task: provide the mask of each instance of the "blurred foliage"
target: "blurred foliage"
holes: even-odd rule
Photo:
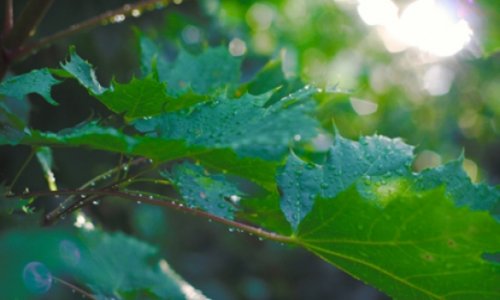
[[[101,82],[119,87],[118,82],[127,81],[142,68],[137,61],[136,37],[130,28],[132,24],[144,31],[154,44],[160,44],[165,57],[170,60],[177,55],[177,49],[183,48],[196,55],[208,46],[224,45],[242,59],[242,81],[246,82],[264,65],[270,71],[283,71],[284,77],[280,78],[282,95],[295,92],[300,81],[309,82],[324,90],[338,93],[320,93],[315,96],[320,104],[319,117],[325,127],[338,127],[347,138],[374,133],[402,137],[410,144],[418,145],[414,169],[421,170],[458,156],[465,150],[464,167],[474,179],[500,182],[500,100],[498,42],[498,1],[475,1],[470,10],[475,37],[468,47],[456,55],[448,58],[436,58],[412,48],[395,54],[387,51],[376,29],[363,24],[357,12],[355,1],[304,0],[250,1],[213,0],[186,1],[163,10],[62,41],[13,68],[14,73],[26,72],[34,68],[56,67],[64,57],[69,44],[75,44],[80,52],[99,67],[97,74]],[[338,299],[373,299],[385,297],[305,254],[242,235],[228,235],[226,229],[186,216],[167,213],[154,208],[110,201],[87,209],[87,213],[104,229],[124,231],[161,247],[161,252],[187,280],[215,299],[313,299],[330,297],[334,292]],[[6,100],[0,108],[0,119],[23,115],[33,127],[42,130],[56,130],[74,125],[94,115],[108,118],[109,112],[83,90],[70,85],[55,88],[52,96],[61,103],[56,111],[37,96],[31,96],[31,115],[25,102]],[[60,187],[74,187],[96,174],[115,166],[121,158],[101,152],[76,149],[54,149],[54,172]],[[56,17],[45,20],[38,33],[44,35],[127,1],[104,1],[58,2],[49,13]],[[25,147],[0,148],[0,181],[14,176],[28,155]],[[15,188],[20,191],[26,186],[41,189],[45,188],[44,175],[36,163],[30,162]],[[289,234],[288,224],[283,218],[275,202],[266,202],[269,218],[263,225]],[[2,230],[38,222],[39,216],[34,214],[27,223],[19,214],[3,216],[0,223]],[[18,128],[0,127],[0,135],[10,141],[19,141]],[[259,201],[250,199],[242,203],[249,213],[261,208]],[[57,204],[54,198],[36,202],[34,207],[48,209]],[[31,199],[1,208],[9,211],[26,207]],[[445,77],[444,90],[436,93],[432,83]],[[204,100],[195,95],[188,95],[193,103]],[[69,218],[62,223],[71,227],[74,220]],[[12,236],[3,235],[2,243]],[[398,1],[399,6],[411,1]],[[258,93],[252,86],[247,89]],[[268,82],[264,75],[261,82]],[[105,120],[114,123],[112,117]]]

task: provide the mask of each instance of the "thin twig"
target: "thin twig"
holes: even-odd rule
[[[13,180],[7,189],[9,191],[11,191],[19,178],[26,168],[34,156],[36,152],[35,148],[31,148],[31,151],[29,155],[21,167],[16,174]]]
[[[92,300],[97,300],[97,298],[93,295],[79,287],[64,280],[58,277],[54,276],[51,277],[57,282],[63,285],[68,287],[74,291],[75,291],[81,294],[85,297]]]
[[[243,223],[236,221],[226,219],[198,209],[186,206],[176,201],[167,201],[151,195],[145,195],[137,193],[125,192],[117,190],[107,189],[97,189],[93,190],[71,190],[49,191],[43,191],[24,193],[21,195],[7,195],[8,198],[28,197],[73,195],[111,196],[162,207],[171,208],[197,216],[203,217],[208,219],[255,235],[267,239],[283,243],[296,244],[297,240],[292,236],[285,236]]]
[[[67,214],[69,209],[74,207],[76,205],[72,203],[75,197],[76,196],[72,194],[68,197],[53,210],[46,214],[45,219],[46,224],[52,224],[59,216]],[[98,175],[85,183],[76,190],[81,191],[92,187],[98,182],[106,179],[123,169],[124,165],[121,164],[116,167]],[[142,157],[131,161],[125,165],[128,167],[134,166],[147,161],[147,159]],[[88,203],[90,201],[84,201],[84,204]],[[81,195],[85,194],[82,191],[80,194]],[[80,208],[82,205],[76,207]],[[78,200],[77,204],[80,202]]]
[[[34,34],[38,25],[44,17],[54,0],[29,0],[22,11],[9,34],[5,37],[4,44],[4,48],[9,50],[14,51],[24,44],[27,39]]]
[[[132,4],[126,4],[117,9],[108,11],[82,22],[72,25],[66,29],[49,36],[41,39],[34,43],[22,47],[19,51],[14,54],[13,60],[18,61],[22,60],[28,56],[54,43],[55,41],[63,39],[81,32],[101,25],[105,25],[122,22],[128,16],[136,17],[140,16],[145,11],[150,11],[164,7],[171,1],[167,0],[147,0]]]

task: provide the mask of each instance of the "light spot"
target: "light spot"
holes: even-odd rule
[[[247,51],[247,47],[245,42],[242,40],[238,38],[235,38],[231,40],[229,44],[229,51],[232,56],[240,56],[244,55]]]
[[[357,114],[363,116],[372,114],[376,112],[378,108],[378,104],[373,102],[353,97],[351,97],[350,102],[352,107]]]
[[[438,2],[434,0],[417,0],[410,3],[398,17],[398,7],[390,0],[358,0],[358,12],[361,18],[366,24],[378,26],[378,32],[382,38],[387,49],[391,52],[396,52],[404,50],[407,46],[411,46],[434,55],[443,57],[453,55],[460,51],[470,42],[473,32],[466,20],[460,17],[459,13],[461,9],[459,1],[448,1]]]
[[[448,93],[453,82],[455,75],[453,71],[443,66],[439,65],[434,65],[426,71],[423,77],[423,87],[429,94],[433,96],[437,96],[444,95]]]
[[[187,25],[183,30],[182,29],[181,36],[185,43],[190,44],[195,44],[200,42],[201,38],[201,34],[200,30],[196,27],[191,25]]]
[[[126,17],[122,14],[119,14],[112,17],[112,22],[115,23],[120,23],[124,21]]]

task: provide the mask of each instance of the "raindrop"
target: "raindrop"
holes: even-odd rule
[[[135,203],[139,204],[143,203],[139,200]]]
[[[112,17],[112,22],[115,23],[119,23],[124,21],[125,19],[125,15],[121,14],[119,14]]]
[[[235,228],[231,227],[227,230],[232,233],[235,232]]]
[[[92,200],[92,204],[96,206],[99,205],[99,201],[95,200],[93,202]]]
[[[239,202],[241,199],[241,197],[237,195],[231,195],[230,198],[231,202],[235,204],[239,203]]]
[[[23,278],[24,285],[32,292],[38,294],[42,294],[47,292],[51,287],[53,280],[53,278],[49,270],[43,263],[34,261],[27,264],[24,269],[22,274]]]
[[[139,9],[133,9],[131,13],[131,14],[133,17],[137,17],[141,16],[142,13],[141,12]]]

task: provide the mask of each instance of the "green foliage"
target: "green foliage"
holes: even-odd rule
[[[183,289],[187,284],[174,273],[169,268],[165,261],[159,262],[156,249],[146,244],[121,234],[108,234],[100,232],[69,232],[58,230],[14,230],[0,236],[0,244],[3,252],[0,258],[2,265],[0,286],[6,298],[13,299],[25,299],[34,294],[42,294],[53,286],[65,286],[60,278],[66,274],[71,274],[74,280],[87,286],[97,297],[104,298],[115,297],[121,299],[199,299],[201,293],[185,294]]]
[[[36,93],[43,97],[47,102],[53,105],[57,105],[57,102],[51,97],[51,87],[61,82],[54,78],[48,69],[41,69],[39,70],[34,70],[25,74],[11,77],[0,83],[0,94],[9,97],[15,98],[19,100],[24,98],[27,94]]]
[[[129,165],[119,164],[115,182],[72,191],[73,196],[94,197],[129,197],[162,206],[171,206],[196,213],[202,212],[221,222],[263,237],[303,247],[343,270],[396,298],[425,299],[495,299],[499,297],[500,268],[487,255],[500,253],[500,227],[496,210],[500,201],[500,190],[481,184],[473,184],[461,168],[462,160],[418,173],[412,172],[413,148],[400,140],[376,135],[353,141],[336,134],[333,143],[318,146],[318,137],[330,138],[329,128],[321,127],[327,117],[317,110],[328,105],[323,97],[338,100],[335,89],[325,91],[302,83],[300,79],[284,76],[281,62],[272,61],[248,83],[240,83],[240,60],[231,56],[225,48],[210,48],[197,55],[182,50],[174,62],[167,61],[152,41],[140,35],[142,77],[104,87],[97,81],[93,67],[71,49],[69,59],[60,70],[39,70],[4,81],[0,90],[1,95],[20,97],[32,92],[40,93],[51,103],[50,88],[58,82],[50,75],[76,79],[88,93],[124,119],[120,126],[103,125],[107,120],[93,120],[55,133],[29,129],[5,106],[0,106],[0,144],[38,146],[38,157],[46,176],[52,169],[50,147],[79,147],[116,153],[131,158],[137,156],[155,160],[149,168],[160,168],[162,176],[181,197],[185,206],[170,201],[170,194],[144,198],[138,193],[129,194],[128,185],[159,182],[156,171],[152,176],[147,169],[129,175]],[[79,233],[12,230],[0,237],[0,246],[5,249],[0,276],[0,288],[14,287],[7,296],[13,298],[44,292],[61,276],[67,274],[99,296],[126,299],[189,298],[183,287],[186,283],[166,271],[166,262],[150,265],[152,257],[157,262],[157,251],[151,246],[120,234],[108,235],[100,230]],[[36,76],[35,85],[13,92],[16,84],[24,83]],[[73,205],[84,205],[86,200],[76,199]],[[9,274],[25,274],[24,279]]]
[[[355,142],[336,134],[334,142],[324,154],[315,149],[313,141],[319,134],[328,135],[315,118],[318,89],[307,86],[293,88],[291,93],[283,95],[284,76],[272,82],[279,87],[258,83],[269,76],[276,77],[278,64],[271,64],[243,89],[259,95],[244,94],[238,98],[221,95],[221,91],[235,84],[236,71],[229,77],[215,77],[216,86],[210,80],[212,71],[204,71],[195,80],[190,70],[182,79],[195,93],[206,93],[204,103],[191,102],[189,106],[177,111],[163,109],[186,89],[178,85],[181,65],[193,58],[195,68],[213,68],[227,59],[221,48],[204,52],[199,58],[183,53],[172,67],[157,71],[165,81],[159,82],[153,74],[105,89],[96,81],[93,69],[72,50],[71,60],[62,67],[82,84],[96,99],[131,122],[126,130],[139,133],[129,134],[115,128],[103,126],[94,121],[53,133],[28,130],[21,139],[5,139],[4,144],[19,142],[26,145],[84,147],[151,158],[158,162],[189,159],[196,160],[197,164],[186,162],[169,166],[162,174],[177,189],[188,209],[197,209],[228,220],[243,219],[273,231],[283,239],[301,246],[351,274],[397,298],[451,298],[465,296],[495,298],[500,293],[497,283],[500,278],[498,266],[482,255],[500,251],[500,225],[492,216],[500,198],[498,190],[482,185],[473,185],[461,168],[461,161],[419,173],[412,173],[413,148],[399,140],[380,136],[362,137]],[[76,273],[95,293],[126,298],[144,294],[161,298],[177,293],[175,282],[160,286],[159,270],[144,265],[144,258],[155,253],[150,247],[120,235],[112,237],[98,234],[89,240],[84,238],[83,243],[91,242],[90,250],[95,251]],[[237,175],[236,179],[255,183],[263,187],[249,197],[225,174],[217,174],[206,169]],[[40,158],[45,171],[50,171],[49,157],[39,148]],[[174,87],[172,96],[166,96],[170,88]]]
[[[361,184],[375,192],[370,196],[364,195],[354,186],[332,199],[318,199],[312,211],[301,224],[297,236],[299,243],[322,258],[355,276],[379,288],[394,298],[405,299],[496,299],[500,294],[498,283],[500,279],[500,268],[497,264],[482,257],[484,253],[497,253],[500,246],[500,224],[485,212],[473,212],[464,207],[460,208],[446,196],[444,189],[439,188],[422,192],[415,191],[412,187],[413,182],[400,179],[395,179],[380,185],[369,182]]]

